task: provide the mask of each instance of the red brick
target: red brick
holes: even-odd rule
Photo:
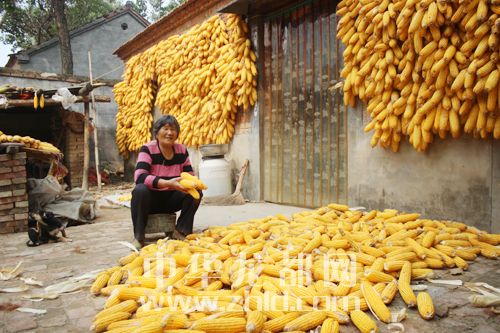
[[[0,165],[0,173],[8,173],[13,171],[11,167],[5,167]]]
[[[28,211],[27,207],[21,207],[17,208],[14,208],[6,211],[10,214],[20,214],[27,213]]]
[[[12,180],[10,179],[3,179],[5,180],[0,180],[0,186],[4,186],[12,184]]]
[[[14,215],[3,215],[5,216],[0,215],[0,222],[13,221],[14,219]]]
[[[5,204],[0,204],[0,211],[5,210],[11,209],[14,208],[14,203],[7,203]]]
[[[12,179],[12,183],[15,184],[25,184],[27,181],[26,177],[20,177],[22,178],[18,178]]]
[[[0,198],[3,198],[12,197],[12,191],[8,190],[9,191],[4,191],[0,192]]]
[[[0,223],[0,234],[4,234],[13,233],[15,232],[15,229],[12,227],[2,226]]]
[[[17,178],[26,177],[26,171],[24,170],[25,171],[13,172],[4,174],[0,174],[0,179],[10,179]]]
[[[18,196],[22,195],[26,193],[26,189],[24,188],[22,189],[17,189],[12,191],[12,195],[14,196]]]
[[[4,198],[0,198],[0,204],[9,203],[14,202],[27,200],[27,194],[23,194],[25,195],[17,196],[13,196]]]
[[[15,214],[14,215],[14,219],[17,220],[28,219],[28,213],[26,212],[27,213]]]
[[[26,159],[17,159],[13,160],[2,162],[0,163],[4,166],[25,166],[26,164]]]
[[[22,171],[24,171],[26,167],[22,165],[20,166],[13,166],[12,169],[13,172]]]
[[[15,207],[27,207],[29,206],[28,201],[17,201],[19,202],[15,202]]]

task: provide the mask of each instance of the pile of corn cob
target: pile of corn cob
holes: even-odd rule
[[[496,258],[500,250],[496,246],[500,241],[500,235],[488,234],[459,222],[419,219],[420,214],[401,214],[394,210],[362,212],[349,210],[348,206],[331,204],[316,210],[294,214],[292,219],[279,215],[236,223],[226,227],[211,227],[202,233],[189,235],[185,241],[161,240],[119,260],[120,265],[109,269],[98,275],[91,288],[91,293],[109,296],[104,309],[96,315],[93,328],[97,332],[159,332],[171,330],[191,329],[183,332],[205,332],[209,333],[305,331],[321,326],[321,332],[338,332],[339,325],[351,321],[363,332],[377,332],[377,323],[362,311],[370,310],[378,320],[387,323],[391,321],[391,313],[387,306],[398,292],[409,307],[417,307],[423,319],[431,319],[434,314],[432,300],[426,292],[420,292],[416,297],[410,285],[411,281],[433,277],[433,269],[458,266],[463,269],[480,254],[489,258]],[[215,299],[209,307],[206,303],[186,303],[196,297]]]
[[[374,130],[371,142],[372,148],[378,144],[384,148],[391,147],[394,152],[398,151],[400,141],[405,134],[416,150],[424,152],[437,134],[443,140],[449,132],[453,138],[458,138],[462,133],[469,133],[478,138],[486,139],[492,135],[495,139],[500,139],[500,67],[499,56],[500,34],[500,0],[447,1],[443,0],[344,0],[339,3],[337,13],[342,17],[338,24],[338,36],[346,46],[343,56],[345,65],[341,73],[344,78],[344,103],[354,106],[356,95],[365,103],[372,120],[365,128],[366,132]]]
[[[129,151],[136,151],[143,144],[151,139],[152,111],[153,103],[163,112],[176,116],[181,126],[179,141],[189,146],[214,143],[228,143],[233,135],[238,106],[246,109],[255,104],[257,98],[255,53],[251,50],[247,24],[237,15],[229,14],[223,16],[215,15],[200,25],[195,26],[183,35],[175,35],[155,45],[144,52],[133,57],[127,62],[123,81],[117,84],[114,89],[115,99],[119,107],[117,118],[117,142],[120,152],[125,155]]]
[[[60,150],[52,144],[29,137],[31,136],[8,135],[0,131],[0,143],[7,143],[11,142],[16,143],[23,143],[26,147],[44,151],[56,153],[60,153]]]

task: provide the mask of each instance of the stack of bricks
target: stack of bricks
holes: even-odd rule
[[[27,223],[28,217],[28,196],[26,190],[26,152],[20,152],[15,154],[0,154],[0,233],[4,234],[7,233],[26,231],[28,227]]]
[[[82,183],[84,153],[83,151],[84,145],[83,122],[79,121],[78,119],[74,119],[71,127],[66,130],[65,141],[65,149],[64,154],[65,158],[65,165],[69,171],[69,182],[72,187],[81,187]],[[81,126],[82,132],[74,132],[71,128],[80,128]]]

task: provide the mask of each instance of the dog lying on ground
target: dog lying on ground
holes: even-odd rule
[[[28,233],[29,239],[27,242],[27,246],[37,246],[44,243],[55,242],[61,241],[65,242],[72,241],[67,236],[65,229],[65,224],[61,222],[58,218],[56,218],[52,212],[42,212],[38,213],[29,213],[28,222]],[[60,232],[62,236],[58,236]]]

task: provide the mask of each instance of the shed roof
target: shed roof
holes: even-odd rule
[[[226,6],[235,0],[188,0],[168,14],[163,17],[133,37],[114,52],[120,58],[125,61],[134,55],[145,50],[151,46],[168,37],[175,33],[181,33],[184,26],[187,30],[191,21],[198,17],[203,18],[207,18]]]

